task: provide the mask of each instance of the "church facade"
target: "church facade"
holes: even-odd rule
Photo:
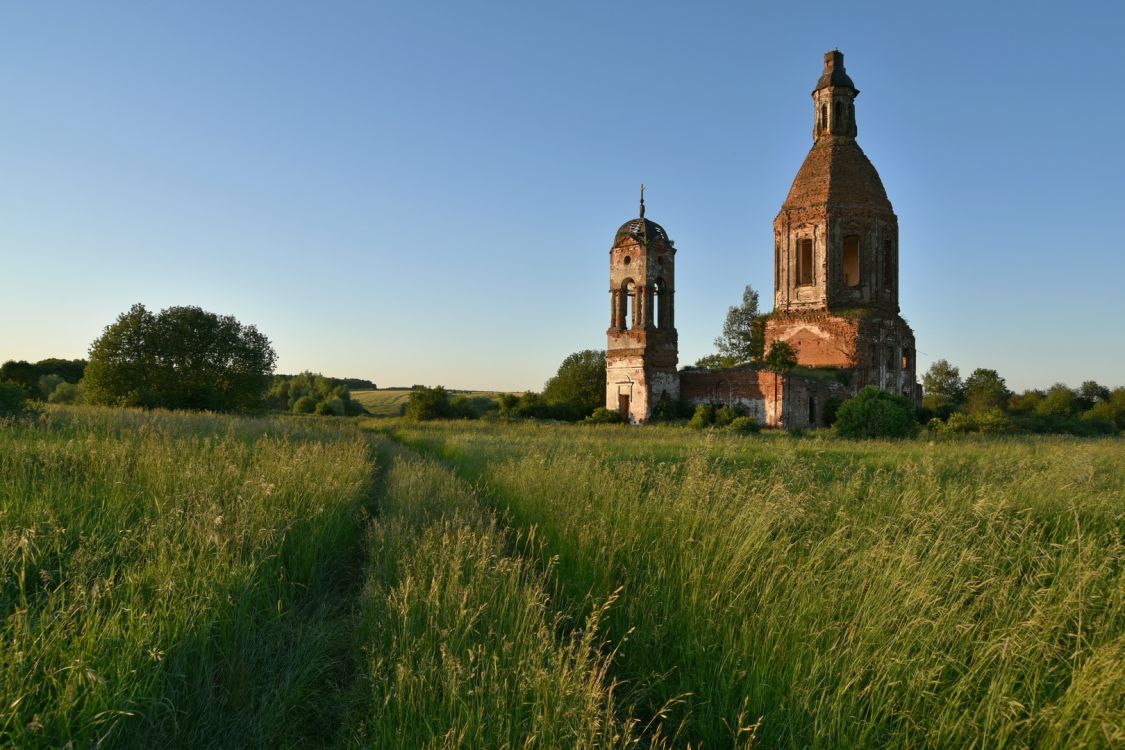
[[[920,401],[921,387],[916,381],[914,332],[900,315],[898,222],[878,174],[856,141],[855,101],[859,91],[845,71],[842,52],[834,51],[825,54],[824,69],[812,95],[814,107],[813,143],[774,222],[774,308],[765,326],[765,351],[778,342],[787,342],[797,355],[798,370],[779,374],[754,365],[719,370],[679,369],[674,307],[676,249],[663,227],[645,218],[643,193],[639,218],[627,222],[617,231],[610,253],[610,325],[608,330],[606,405],[636,424],[648,421],[661,399],[741,406],[766,426],[804,427],[826,425],[826,406],[832,399],[844,400],[868,384]]]

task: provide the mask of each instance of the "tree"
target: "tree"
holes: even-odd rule
[[[1069,416],[1076,412],[1076,394],[1063,383],[1057,383],[1049,389],[1044,397],[1035,405],[1035,411],[1040,414],[1060,416]]]
[[[730,307],[723,325],[722,333],[714,342],[721,356],[731,359],[735,365],[761,360],[764,347],[764,330],[765,318],[759,314],[759,294],[748,284],[743,293],[741,305]]]
[[[784,341],[776,341],[772,346],[764,361],[766,368],[774,372],[774,407],[776,413],[777,405],[778,375],[787,373],[798,364],[796,353],[792,346]]]
[[[220,316],[193,306],[171,307],[153,315],[140,303],[118,317],[92,345],[83,383],[87,401],[101,404],[223,411],[256,411],[262,407],[264,394],[276,361],[276,354],[267,338],[252,325],[245,326],[231,316]]]
[[[583,419],[600,406],[605,406],[606,394],[606,354],[604,350],[583,350],[567,356],[558,369],[557,374],[546,382],[542,395],[546,402],[571,419]]]
[[[38,386],[38,381],[41,374],[36,366],[26,361],[16,361],[10,360],[5,362],[0,367],[0,381],[16,384],[23,389],[26,398],[35,399],[40,398],[40,390]]]
[[[917,433],[919,426],[915,418],[915,409],[913,403],[905,397],[883,391],[873,386],[866,386],[855,397],[844,402],[838,408],[834,428],[839,436],[851,438],[894,438],[911,437]]]
[[[433,388],[418,386],[411,390],[406,406],[404,414],[406,418],[417,421],[424,421],[450,417],[450,402],[449,395],[445,388],[439,385]]]
[[[350,390],[341,379],[328,378],[320,374],[307,371],[293,376],[275,375],[266,395],[266,402],[269,408],[301,414],[315,413],[323,415],[354,416],[365,413],[365,409],[361,404],[352,399]]]
[[[965,396],[965,386],[961,379],[961,372],[946,360],[939,360],[931,364],[921,380],[921,386],[925,393],[925,398],[933,397],[939,404],[960,404]]]
[[[1110,389],[1097,383],[1096,381],[1090,380],[1082,383],[1078,391],[1079,397],[1091,404],[1098,401],[1109,401],[1111,394]]]
[[[965,405],[970,413],[978,413],[993,408],[1003,408],[1008,401],[1011,395],[1007,388],[1004,380],[995,370],[982,368],[978,368],[971,373],[964,383]]]
[[[702,357],[695,362],[694,366],[699,368],[712,369],[724,369],[733,367],[737,364],[735,358],[716,353]]]
[[[0,381],[0,417],[13,416],[17,416],[21,414],[25,411],[27,398],[25,389],[19,383]]]

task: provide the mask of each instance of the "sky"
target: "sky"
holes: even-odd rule
[[[751,283],[768,311],[772,297],[772,222],[812,142],[812,92],[827,50],[839,48],[857,88],[858,141],[879,172],[900,221],[901,311],[916,332],[919,374],[941,357],[962,369],[993,368],[1016,390],[1089,380],[1125,386],[1125,97],[1120,96],[1125,3],[1092,0],[997,2],[444,2],[0,2],[0,359],[82,358],[105,327],[136,302],[152,310],[191,304],[256,325],[274,343],[280,371],[369,378],[383,387],[416,383],[470,389],[537,390],[572,351],[606,347],[609,250],[618,226],[637,215],[638,185],[646,183],[646,216],[663,225],[678,247],[676,304],[681,366],[712,352],[727,309]]]

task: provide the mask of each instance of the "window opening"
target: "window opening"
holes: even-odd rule
[[[798,285],[812,285],[814,280],[813,271],[813,241],[810,239],[799,239],[797,243],[798,248]]]
[[[843,269],[845,286],[854,288],[860,286],[860,266],[859,237],[852,235],[844,238],[843,245]]]
[[[636,308],[635,303],[635,286],[632,280],[626,280],[622,286],[622,323],[621,328],[625,330],[629,330],[635,327]]]

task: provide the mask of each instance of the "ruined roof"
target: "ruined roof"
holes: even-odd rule
[[[637,218],[627,222],[620,227],[615,236],[614,244],[619,243],[624,237],[628,236],[640,242],[647,242],[655,239],[671,244],[667,234],[661,226],[650,220],[643,218]]]
[[[781,209],[786,210],[824,205],[874,208],[880,210],[893,211],[892,207],[878,173],[855,140],[849,137],[821,137],[816,141],[799,170]]]
[[[844,55],[838,50],[834,50],[825,54],[825,68],[815,87],[814,92],[826,87],[845,86],[858,92],[849,76],[847,74],[843,62]]]

